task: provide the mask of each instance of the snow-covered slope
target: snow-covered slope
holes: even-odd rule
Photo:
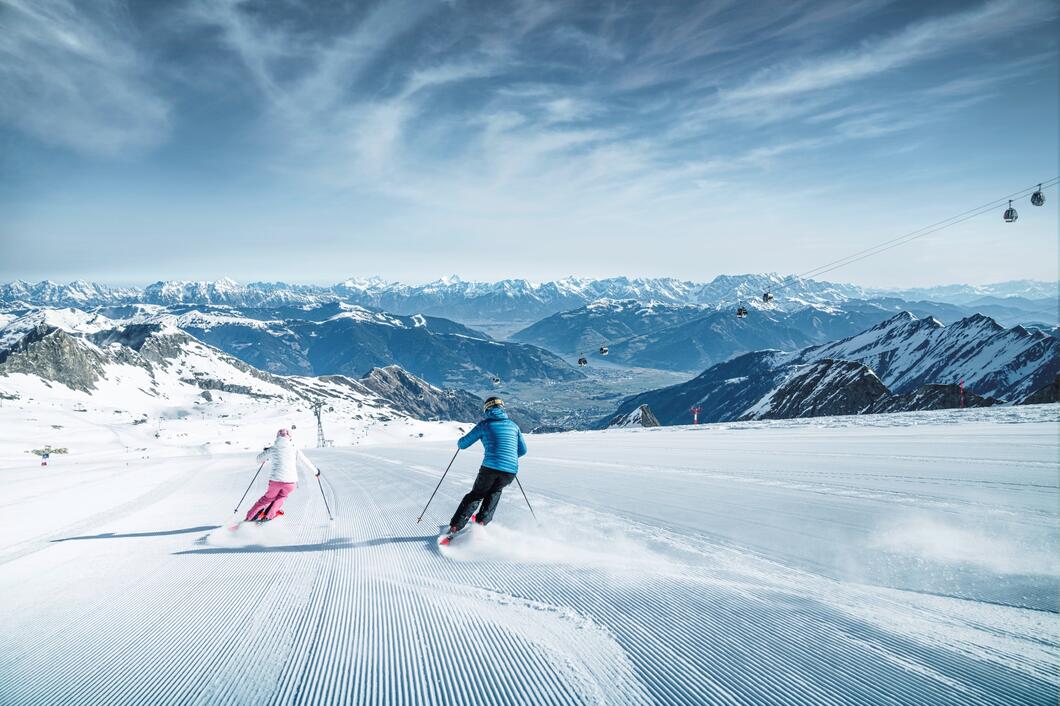
[[[97,313],[88,313],[75,308],[64,308],[62,309],[44,309],[34,310],[27,314],[0,323],[0,350],[8,349],[32,330],[38,327],[59,328],[71,333],[88,334],[115,327],[117,323]]]
[[[9,704],[562,704],[1047,704],[1057,695],[1056,600],[1057,425],[1055,407],[1037,406],[941,413],[579,433],[532,438],[519,477],[543,525],[536,526],[516,489],[505,492],[494,523],[441,553],[435,535],[477,472],[478,455],[460,454],[422,523],[414,522],[452,455],[455,428],[444,441],[307,451],[319,467],[335,522],[329,523],[316,482],[300,484],[277,524],[228,532],[224,524],[256,470],[252,452],[143,459],[137,454],[56,456],[46,469],[2,455],[4,531],[0,537],[0,703]],[[3,403],[0,420],[9,437],[64,419],[32,415]],[[104,445],[127,426],[100,417],[94,443]]]

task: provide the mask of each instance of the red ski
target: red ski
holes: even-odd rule
[[[265,517],[266,510],[262,509],[254,517],[248,520],[242,520],[233,525],[228,528],[231,531],[236,531],[241,525],[251,523],[258,524],[262,524],[272,521]],[[273,520],[285,514],[283,510],[278,510]]]
[[[472,525],[476,523],[476,516],[474,513],[470,519],[469,523],[459,530],[455,532],[451,531],[440,537],[439,536],[438,542],[439,546],[448,546],[454,538],[467,532]]]

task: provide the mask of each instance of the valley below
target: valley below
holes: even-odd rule
[[[586,370],[584,379],[543,383],[527,382],[511,382],[472,391],[479,396],[500,395],[518,413],[528,413],[524,426],[532,430],[536,428],[562,430],[587,428],[613,412],[621,401],[644,390],[684,383],[692,376],[684,373],[645,368],[633,368],[597,363]]]

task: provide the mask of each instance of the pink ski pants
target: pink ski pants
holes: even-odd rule
[[[267,508],[266,519],[273,519],[282,508],[286,499],[294,490],[297,484],[292,482],[269,481],[267,490],[263,495],[250,509],[245,519],[250,520],[263,508]]]

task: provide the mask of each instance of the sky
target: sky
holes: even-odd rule
[[[0,0],[0,280],[85,279],[124,285],[176,278],[325,283],[372,275],[418,283],[454,273],[468,279],[652,276],[707,280],[724,273],[804,271],[1058,175],[1057,3],[1047,0],[896,2],[877,0],[747,2],[601,2],[386,0],[347,2],[195,0],[143,1]],[[1042,209],[1021,201],[1015,225],[992,213],[829,274],[829,279],[885,287],[1058,278],[1058,195],[1054,187]]]

